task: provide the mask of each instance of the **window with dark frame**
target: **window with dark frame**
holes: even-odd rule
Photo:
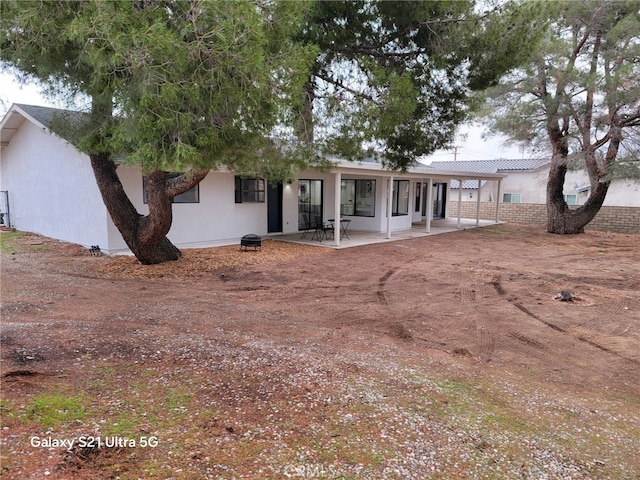
[[[375,217],[375,180],[357,179],[343,179],[341,182],[341,203],[340,207],[341,215],[352,216]]]
[[[264,179],[236,176],[235,177],[235,203],[265,203],[265,187],[266,183]]]
[[[180,194],[176,196],[172,199],[172,203],[199,203],[199,184],[197,184],[189,190]],[[143,176],[143,203],[146,204],[148,203],[146,188],[146,183]],[[181,173],[171,172],[166,172],[167,178],[174,178],[182,174]]]
[[[422,187],[421,182],[417,182],[416,184],[415,197],[415,212],[420,212],[421,210],[421,193]]]
[[[409,180],[393,180],[393,187],[392,210],[392,216],[399,216],[408,215],[409,211]]]

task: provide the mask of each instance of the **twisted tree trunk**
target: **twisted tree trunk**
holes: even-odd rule
[[[547,230],[549,233],[564,234],[573,234],[584,233],[584,227],[591,222],[599,211],[604,201],[609,186],[609,182],[603,183],[598,182],[592,189],[591,193],[587,201],[581,206],[575,209],[570,209],[565,200],[562,191],[564,183],[566,171],[566,167],[555,165],[552,160],[547,186]]]
[[[588,160],[586,164],[590,174],[591,182],[590,194],[586,202],[578,208],[570,209],[565,200],[563,190],[567,169],[567,161],[568,151],[562,148],[561,142],[554,146],[554,152],[551,163],[547,185],[547,229],[548,233],[565,234],[573,234],[584,233],[584,227],[591,222],[603,205],[610,183],[609,181],[602,181],[603,173],[593,171]]]
[[[89,155],[98,187],[108,212],[127,245],[140,263],[148,265],[177,260],[182,256],[181,252],[166,236],[172,224],[172,203],[173,197],[190,189],[207,176],[207,171],[184,174],[176,178],[168,179],[164,171],[155,171],[145,176],[149,214],[145,216],[139,214],[125,192],[117,173],[117,164],[105,153]]]

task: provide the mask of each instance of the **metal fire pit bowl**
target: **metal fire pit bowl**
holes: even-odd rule
[[[248,248],[253,248],[255,252],[258,248],[261,250],[262,244],[262,237],[254,234],[249,234],[242,237],[240,245],[241,245],[241,250],[247,251]]]

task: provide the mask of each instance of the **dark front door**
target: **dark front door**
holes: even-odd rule
[[[267,199],[268,221],[268,232],[273,233],[282,232],[283,217],[282,213],[283,197],[283,187],[282,183],[268,183],[267,188]]]

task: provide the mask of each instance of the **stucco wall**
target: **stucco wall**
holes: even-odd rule
[[[505,193],[519,193],[521,197],[521,203],[530,204],[546,204],[546,189],[548,174],[548,167],[534,171],[520,172],[508,172],[508,176],[501,182],[500,200]],[[640,207],[640,181],[624,180],[613,180],[607,194],[603,205],[607,206]],[[588,191],[580,192],[576,191],[576,185],[581,186],[589,185],[588,175],[583,171],[568,171],[562,191],[566,195],[576,195],[577,206],[584,204],[589,195]],[[481,202],[495,202],[497,197],[497,182],[488,182],[481,191]],[[477,190],[463,189],[462,202],[477,202]],[[458,201],[458,189],[450,189],[450,199]]]
[[[230,243],[249,233],[263,235],[267,234],[267,203],[235,203],[235,190],[234,175],[226,172],[211,172],[199,184],[199,203],[173,203],[173,222],[167,237],[176,245],[180,247],[197,246],[197,244]],[[120,166],[117,171],[126,192],[136,208],[143,215],[148,213],[148,206],[144,204],[142,192],[142,173],[138,166]]]
[[[624,233],[640,233],[640,207],[603,206],[592,222],[586,228],[591,229]],[[508,222],[539,226],[546,226],[547,218],[546,205],[521,203],[517,204],[501,203],[499,210],[499,220]],[[481,202],[480,219],[495,219],[496,204],[492,202]],[[462,218],[476,218],[477,203],[462,202],[461,214]],[[457,217],[458,201],[450,201],[449,206],[450,217]]]
[[[10,143],[2,149],[0,165],[0,190],[8,191],[12,227],[18,230],[32,232],[85,246],[98,245],[104,249],[108,245],[107,214],[99,193],[88,158],[66,142],[26,120]]]

